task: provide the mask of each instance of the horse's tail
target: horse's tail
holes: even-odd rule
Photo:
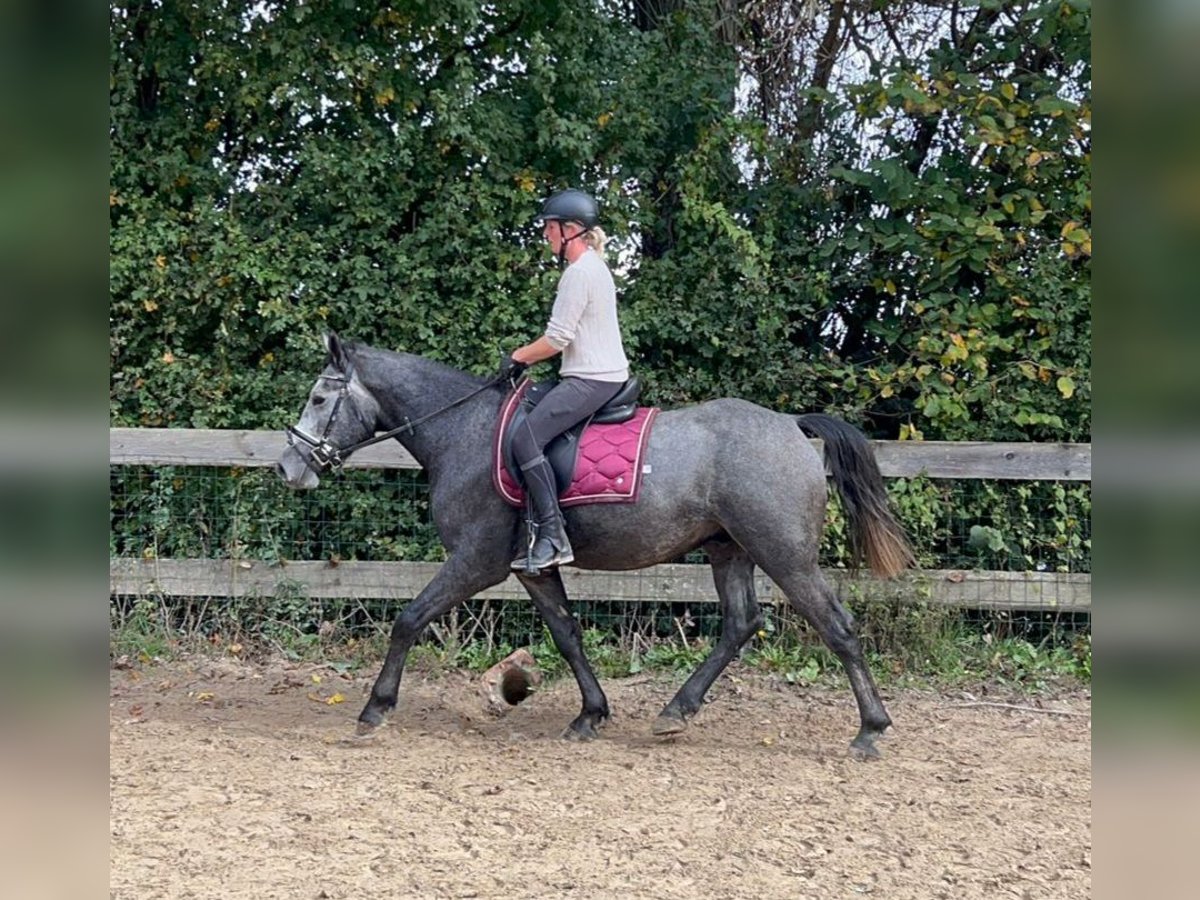
[[[883,480],[871,446],[862,432],[845,422],[825,414],[807,414],[796,417],[797,424],[805,434],[823,440],[826,460],[846,512],[850,528],[851,548],[855,564],[865,560],[872,572],[883,577],[893,577],[914,564],[914,554],[902,528],[891,513]]]

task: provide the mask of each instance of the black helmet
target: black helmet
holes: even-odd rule
[[[579,190],[569,189],[553,194],[545,200],[535,222],[539,224],[548,221],[558,221],[577,222],[590,229],[596,226],[599,221],[597,204],[591,196]]]

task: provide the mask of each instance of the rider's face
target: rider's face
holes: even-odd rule
[[[556,254],[560,253],[566,240],[577,231],[577,227],[572,223],[566,223],[556,220],[544,222],[543,236],[550,246],[551,251]]]

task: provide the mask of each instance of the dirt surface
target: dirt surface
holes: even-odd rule
[[[568,897],[659,898],[1077,898],[1091,895],[1090,701],[1084,693],[1039,702],[1066,715],[969,705],[963,696],[884,695],[896,724],[878,762],[858,762],[847,755],[858,721],[850,692],[796,688],[741,669],[721,679],[686,734],[667,742],[649,736],[650,723],[677,686],[676,679],[640,678],[604,681],[615,717],[598,741],[579,745],[558,737],[579,706],[573,681],[556,681],[501,719],[484,714],[474,677],[407,675],[391,725],[367,744],[348,739],[375,672],[352,677],[316,666],[200,660],[112,672],[110,710],[111,898],[314,898]]]

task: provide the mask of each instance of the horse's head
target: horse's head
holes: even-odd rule
[[[359,379],[346,345],[332,331],[323,337],[328,355],[325,368],[314,383],[298,424],[287,429],[289,442],[276,466],[276,471],[291,488],[313,489],[319,484],[320,476],[328,469],[339,469],[343,462],[342,450],[373,436],[378,414],[378,404]]]

